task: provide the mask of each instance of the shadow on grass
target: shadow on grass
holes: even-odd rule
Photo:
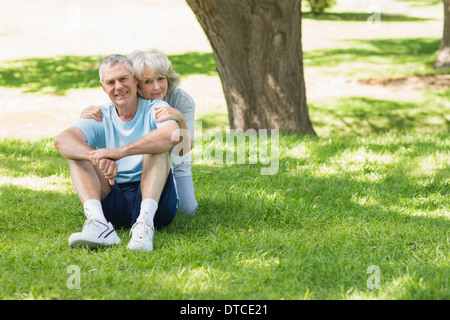
[[[205,114],[197,117],[195,121],[201,121],[202,125],[202,130],[218,129],[222,132],[225,132],[226,128],[229,128],[229,121],[228,114],[215,112],[210,112],[212,113]]]
[[[58,238],[58,234],[49,235],[44,225],[52,225],[49,231],[53,232],[62,230],[67,223],[77,227],[81,226],[84,219],[82,207],[76,194],[67,194],[56,191],[42,190],[34,190],[26,186],[14,185],[0,185],[0,195],[2,200],[0,204],[0,232],[3,236],[8,235],[9,239],[20,239],[19,244],[22,240],[27,243],[41,239],[46,236],[50,238]],[[23,233],[23,238],[19,233]],[[27,236],[32,238],[27,240]],[[70,235],[67,230],[66,234]]]
[[[214,76],[218,74],[217,72],[215,59],[212,53],[187,52],[182,54],[174,55],[169,55],[168,57],[172,63],[175,71],[183,77],[196,74],[203,75]]]
[[[385,67],[399,68],[403,65],[409,63],[414,63],[420,66],[424,66],[429,72],[434,72],[434,67],[436,59],[436,55],[440,47],[441,39],[425,38],[409,38],[405,39],[382,39],[360,40],[344,40],[346,48],[322,49],[304,52],[305,67],[336,67],[337,65],[358,62],[366,64],[370,67],[371,63],[379,69],[380,64],[387,66]]]
[[[404,157],[409,159],[421,156],[435,151],[444,154],[450,151],[445,144],[448,134],[444,133],[435,134],[435,138],[424,138],[418,141],[414,138],[415,134],[410,136],[405,135],[400,138],[396,135],[388,136],[387,134],[384,139],[379,142],[369,141],[364,140],[364,137],[340,137],[337,139],[329,140],[320,144],[315,144],[311,148],[311,157],[317,161],[323,163],[327,163],[331,160],[343,150],[352,151],[356,151],[360,149],[373,152],[377,154],[383,154],[392,155],[400,151],[404,153]],[[297,136],[288,137],[292,144],[295,140],[301,142],[305,137]],[[374,170],[369,165],[365,170]],[[360,142],[355,143],[355,139]],[[316,138],[318,142],[321,139]]]
[[[28,142],[17,139],[14,140],[10,139],[0,140],[0,174],[13,178],[23,177],[30,174],[42,178],[65,173],[68,167],[67,162],[54,147],[52,138],[48,138],[33,142]]]
[[[324,137],[328,137],[350,135],[366,135],[384,133],[388,132],[392,133],[405,132],[420,132],[447,131],[450,125],[444,100],[440,103],[436,102],[438,100],[414,101],[398,101],[386,100],[362,97],[352,97],[348,98],[342,98],[318,102],[310,103],[309,107],[311,119],[319,136]],[[435,94],[440,99],[444,99],[449,93],[442,93]]]
[[[420,178],[412,179],[406,174],[411,168],[407,162],[395,164],[396,168],[380,181],[358,181],[358,173],[338,173],[325,177],[319,177],[305,169],[295,175],[286,168],[298,162],[297,158],[285,157],[280,161],[281,171],[276,176],[260,176],[259,171],[246,166],[210,167],[196,166],[194,176],[196,185],[209,187],[199,189],[198,197],[203,209],[189,225],[189,230],[196,233],[199,242],[210,243],[216,254],[227,256],[233,255],[229,248],[238,247],[241,254],[250,256],[262,248],[268,252],[267,260],[280,258],[280,266],[274,269],[274,275],[282,271],[292,274],[287,283],[279,278],[266,275],[265,287],[271,287],[269,297],[295,297],[297,290],[311,288],[311,298],[345,299],[345,292],[349,287],[371,295],[366,285],[366,268],[373,263],[383,269],[383,288],[389,288],[391,279],[401,278],[408,269],[415,281],[422,280],[424,285],[413,285],[410,291],[399,290],[386,296],[399,299],[429,296],[443,298],[449,296],[445,288],[449,280],[442,281],[442,264],[445,260],[435,248],[441,248],[440,252],[447,252],[448,245],[447,238],[450,222],[444,217],[428,217],[422,212],[433,212],[442,209],[443,202],[433,198],[448,195],[447,171],[441,170],[435,174],[431,183],[422,184]],[[252,273],[257,277],[259,272],[266,272],[270,267],[263,268],[254,266]],[[251,290],[246,290],[244,286],[241,296],[252,295]],[[214,241],[210,240],[211,229],[218,239]],[[198,259],[202,259],[200,247],[197,252]],[[297,271],[289,273],[288,268]],[[346,288],[342,293],[339,288]]]
[[[450,125],[446,104],[450,96],[450,90],[444,91],[432,91],[421,101],[404,101],[388,100],[364,97],[352,97],[328,99],[321,101],[310,102],[308,106],[310,118],[319,137],[324,138],[350,136],[364,136],[383,133],[393,134],[409,132],[414,133],[427,133],[439,131],[448,132]],[[217,129],[224,133],[226,128],[229,128],[228,115],[224,113],[213,113],[200,116],[195,121],[202,121],[202,130]]]
[[[193,165],[193,175],[197,197],[202,207],[195,218],[179,217],[169,227],[158,233],[151,259],[146,256],[133,260],[124,247],[90,255],[80,260],[73,260],[77,252],[67,254],[67,236],[79,229],[84,220],[76,194],[32,190],[22,186],[0,185],[0,233],[8,250],[3,250],[0,266],[7,274],[2,280],[3,294],[8,296],[33,290],[37,296],[49,297],[72,296],[74,290],[61,291],[56,283],[65,284],[68,276],[65,272],[68,261],[79,263],[87,271],[99,265],[111,272],[108,282],[109,287],[136,290],[131,296],[140,294],[131,281],[123,282],[120,276],[125,268],[131,268],[144,287],[151,283],[158,298],[221,299],[295,299],[308,290],[312,299],[345,299],[350,289],[366,297],[379,296],[391,299],[448,299],[449,271],[447,265],[449,220],[442,216],[432,216],[433,212],[445,209],[443,200],[448,194],[448,170],[442,168],[431,174],[411,176],[417,165],[417,159],[423,155],[448,152],[444,145],[446,137],[443,133],[434,141],[416,138],[408,142],[417,149],[401,156],[403,161],[350,170],[345,161],[337,171],[321,175],[317,171],[335,155],[355,150],[363,146],[370,148],[378,154],[394,153],[406,146],[402,139],[377,144],[376,139],[363,141],[354,137],[335,137],[330,143],[317,138],[290,135],[281,137],[282,149],[290,150],[303,142],[309,146],[305,157],[281,155],[279,173],[271,176],[261,176],[261,165]],[[60,164],[66,161],[50,148],[49,139],[34,143],[2,142],[0,153],[11,159],[1,163],[1,170],[23,176],[34,174],[32,166],[26,167],[25,159],[35,166],[51,157],[48,171],[39,172],[43,176],[61,173]],[[83,274],[83,297],[123,298],[121,291],[113,290],[98,292],[96,284],[104,280],[99,271],[89,276]],[[377,265],[382,271],[382,290],[372,291],[367,288],[367,267]],[[385,173],[382,178],[375,180],[365,179],[373,172]],[[187,284],[211,284],[191,292]],[[122,262],[109,257],[119,251]],[[170,280],[170,290],[158,291]],[[18,165],[13,164],[12,158],[22,159]],[[58,268],[62,272],[51,274],[52,268]]]
[[[326,12],[319,15],[315,15],[310,12],[302,12],[302,18],[307,19],[321,21],[351,22],[365,22],[371,17],[373,13],[349,12]],[[415,17],[399,14],[390,14],[381,12],[380,17],[382,22],[421,22],[433,20],[435,19]]]
[[[415,7],[424,7],[435,6],[443,3],[442,2],[441,0],[399,0],[397,1],[403,2],[407,2],[410,6]]]
[[[97,56],[60,56],[53,58],[34,58],[3,62],[0,66],[0,86],[15,88],[22,88],[25,93],[31,93],[36,92],[54,94],[65,94],[69,89],[91,88],[95,88],[99,87],[99,82],[98,67],[101,58]]]
[[[105,57],[99,56],[59,56],[52,58],[33,58],[2,62],[0,65],[0,86],[12,88],[21,88],[26,93],[42,93],[64,95],[71,89],[77,89],[96,88],[100,87],[98,70],[101,60]],[[184,77],[194,74],[216,75],[216,70],[215,61],[212,53],[206,53],[191,52],[178,55],[170,55],[169,57],[173,63],[174,69]]]

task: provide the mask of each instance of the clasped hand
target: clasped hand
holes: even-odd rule
[[[98,167],[103,173],[106,179],[108,179],[109,184],[112,185],[115,183],[114,179],[117,175],[118,171],[118,166],[116,161],[120,159],[114,152],[114,149],[101,149],[97,150],[90,151],[90,158],[93,165]]]

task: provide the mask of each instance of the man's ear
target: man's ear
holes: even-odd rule
[[[105,87],[104,87],[102,82],[100,80],[99,82],[104,92],[106,93]]]

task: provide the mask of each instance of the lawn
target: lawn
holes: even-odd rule
[[[128,230],[118,230],[122,245],[94,251],[68,248],[68,239],[71,233],[79,231],[85,220],[78,198],[71,184],[67,163],[53,147],[54,136],[34,142],[14,139],[0,140],[0,299],[255,299],[294,300],[311,299],[450,299],[450,288],[449,127],[449,108],[450,94],[448,90],[420,90],[410,101],[393,98],[349,97],[309,102],[310,116],[319,137],[292,135],[270,136],[269,146],[279,145],[278,170],[274,175],[261,175],[267,164],[250,162],[249,155],[259,146],[254,141],[243,147],[248,155],[244,164],[217,160],[217,150],[230,150],[235,153],[243,146],[226,144],[227,116],[221,113],[197,118],[208,132],[218,126],[222,141],[199,140],[194,151],[193,177],[200,209],[196,217],[178,216],[170,226],[156,232],[153,253],[132,252],[126,249],[129,238]],[[305,53],[305,68],[326,68],[332,73],[346,68],[349,76],[365,79],[376,75],[397,76],[431,73],[437,39],[411,39],[397,40],[353,40],[351,49],[324,49]],[[62,94],[74,87],[98,86],[91,80],[97,77],[98,57],[66,57],[5,62],[0,67],[0,86],[22,87],[25,91]],[[203,74],[216,76],[212,54],[187,53],[170,57],[181,74]],[[29,78],[20,80],[14,74],[28,71]],[[355,69],[349,67],[353,62],[364,68]],[[65,73],[52,73],[57,68]]]
[[[96,88],[100,88],[98,70],[103,56],[66,56],[68,55],[48,58],[31,58],[0,62],[0,86],[14,88],[21,88],[24,93],[32,93],[37,92],[47,94],[55,94],[62,95],[66,94],[68,90],[75,89]],[[171,55],[169,57],[173,64],[175,70],[185,77],[194,74],[217,75],[213,53],[206,53],[188,52],[183,54]]]
[[[261,175],[262,164],[219,164],[207,151],[212,142],[203,141],[203,158],[194,160],[194,180],[201,209],[195,218],[178,216],[172,225],[156,233],[155,250],[151,253],[130,252],[125,248],[129,237],[127,229],[118,231],[124,245],[96,251],[69,249],[67,241],[70,234],[80,229],[85,219],[71,184],[66,162],[53,147],[51,138],[35,142],[4,140],[0,143],[0,198],[0,241],[1,299],[256,299],[450,299],[449,236],[449,134],[444,130],[429,130],[424,123],[411,121],[407,126],[393,127],[382,133],[362,121],[357,127],[364,133],[333,135],[323,139],[293,135],[279,137],[280,156],[278,173],[274,175]],[[384,126],[389,119],[383,117],[375,110],[380,104],[374,100],[367,100],[368,117]],[[333,124],[339,125],[342,116],[337,112],[325,125],[318,121],[317,130],[333,132]],[[371,265],[379,268],[380,289],[375,289],[368,284]],[[80,269],[79,289],[68,289],[72,265]],[[359,109],[359,103],[353,102],[354,108]]]

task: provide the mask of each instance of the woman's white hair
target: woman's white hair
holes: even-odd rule
[[[145,66],[147,66],[152,72],[156,78],[163,77],[167,79],[168,83],[168,89],[167,93],[173,92],[176,89],[180,82],[180,75],[174,71],[171,61],[163,54],[157,51],[133,51],[128,57],[132,64],[133,65],[134,73],[138,81],[142,80],[145,73]]]

